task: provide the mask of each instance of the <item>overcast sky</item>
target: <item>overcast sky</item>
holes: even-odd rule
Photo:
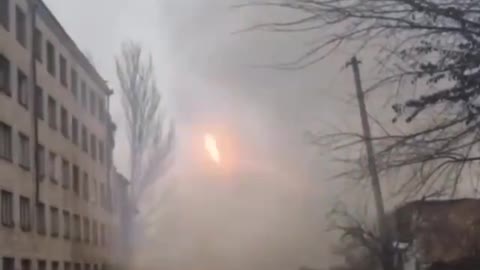
[[[115,89],[117,85],[113,58],[119,51],[122,40],[139,41],[154,56],[159,86],[166,96],[165,106],[177,126],[179,137],[175,166],[169,176],[161,181],[175,186],[176,193],[165,204],[158,207],[161,214],[157,226],[162,239],[156,263],[161,269],[183,270],[198,268],[213,270],[246,269],[294,270],[303,264],[321,268],[328,265],[329,244],[332,238],[326,232],[325,214],[338,195],[338,185],[326,180],[334,165],[329,162],[329,154],[307,144],[303,135],[308,130],[327,131],[334,126],[358,128],[348,120],[357,116],[357,108],[346,104],[353,92],[351,71],[342,69],[349,56],[340,51],[326,61],[302,71],[286,71],[252,68],[253,64],[268,64],[295,59],[305,50],[307,44],[319,37],[314,35],[292,35],[254,32],[234,35],[235,31],[266,20],[288,17],[288,13],[276,13],[271,10],[238,10],[229,7],[230,0],[87,0],[78,1],[44,0],[82,50],[88,53],[101,74]],[[206,164],[198,150],[204,132],[218,133],[222,141],[230,144],[230,155],[235,161],[235,171],[226,173]],[[117,136],[116,163],[123,173],[127,162],[123,120],[118,95],[112,99],[111,112],[119,128]]]

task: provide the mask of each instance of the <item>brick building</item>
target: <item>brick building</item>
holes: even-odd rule
[[[119,267],[115,260],[122,242],[120,216],[121,196],[115,196],[114,191],[127,187],[119,179],[112,164],[113,136],[115,128],[108,112],[108,101],[112,91],[65,31],[45,4],[39,0],[0,0],[0,253],[0,270],[99,270]]]

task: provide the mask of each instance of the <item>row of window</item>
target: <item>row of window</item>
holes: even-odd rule
[[[2,257],[2,270],[14,270],[18,269],[23,270],[34,270],[34,264],[36,261],[36,270],[107,270],[106,264],[74,263],[68,262],[50,261],[50,268],[46,260],[42,260],[21,259],[19,260],[20,265],[15,268],[15,258],[11,257]],[[63,269],[61,269],[61,264],[63,264]]]
[[[61,210],[53,205],[48,208],[44,203],[37,203],[35,209],[36,223],[36,232],[40,235],[47,235],[47,222],[49,225],[50,236],[54,238],[60,237],[61,230],[63,227],[63,238],[67,240],[73,239],[75,241],[105,247],[107,244],[107,226],[87,217],[82,217],[79,215],[71,213],[66,210]],[[14,228],[16,223],[16,219],[14,211],[15,206],[13,193],[5,190],[0,190],[0,200],[1,206],[0,210],[1,222],[4,227],[10,228]],[[27,197],[23,196],[19,196],[19,211],[18,215],[19,227],[23,232],[29,232],[33,231],[32,206],[31,200]]]
[[[84,171],[82,172],[78,165],[70,163],[66,158],[62,158],[52,151],[47,151],[43,145],[39,144],[37,147],[38,163],[38,172],[42,180],[48,173],[48,177],[53,184],[57,184],[61,182],[63,188],[66,190],[72,189],[75,195],[82,198],[87,202],[91,200],[96,203],[98,196],[101,204],[106,209],[110,204],[109,202],[111,198],[110,189],[104,183],[100,183],[100,191],[99,193],[96,179],[90,179],[88,173]],[[15,158],[13,148],[13,134],[12,127],[0,121],[0,158],[12,162]],[[28,136],[20,132],[18,134],[18,148],[17,155],[18,165],[25,170],[30,170],[30,161],[31,157],[30,152],[30,141]],[[57,175],[60,171],[60,177]]]
[[[70,67],[70,74],[68,74],[68,64],[66,59],[63,55],[59,54],[57,63],[57,55],[54,45],[50,41],[45,40],[46,67],[49,74],[55,77],[57,74],[57,64],[58,64],[60,82],[67,90],[70,84],[70,89],[75,100],[80,102],[81,106],[101,122],[105,122],[105,99],[99,96],[92,90],[87,89],[85,81],[79,78],[79,74],[74,67]],[[27,48],[27,22],[26,13],[16,4],[15,20],[16,24],[16,39],[23,47]],[[0,0],[0,25],[8,31],[10,31],[10,0]],[[35,57],[38,62],[43,63],[43,40],[41,31],[35,28],[33,42]]]
[[[48,116],[48,126],[53,130],[59,130],[64,137],[71,140],[74,145],[81,147],[84,152],[89,154],[94,161],[99,161],[102,166],[105,162],[105,146],[102,140],[98,139],[94,134],[89,134],[85,125],[81,123],[73,114],[70,119],[69,113],[65,107],[58,104],[52,96],[44,97],[44,92],[42,88],[37,86],[35,90],[35,100],[37,109],[36,114],[39,119],[44,119],[46,113]],[[18,103],[27,110],[29,109],[29,94],[27,76],[19,68],[17,71],[17,95]],[[11,97],[10,82],[9,84],[10,72],[10,61],[0,54],[0,92]],[[47,109],[45,112],[45,101],[47,104]]]

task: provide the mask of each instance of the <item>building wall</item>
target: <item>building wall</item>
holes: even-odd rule
[[[22,269],[21,259],[31,259],[31,269],[38,269],[38,261],[45,260],[47,269],[52,269],[52,262],[59,262],[59,270],[68,268],[64,263],[71,263],[71,270],[94,270],[113,263],[111,245],[115,237],[114,232],[119,223],[116,214],[111,209],[109,199],[111,165],[107,160],[111,150],[109,138],[110,117],[99,113],[101,106],[106,111],[108,98],[110,91],[98,74],[87,61],[45,5],[40,0],[35,27],[41,32],[41,61],[36,61],[36,83],[43,91],[42,103],[44,118],[38,120],[38,142],[46,148],[43,157],[46,175],[40,185],[39,201],[45,205],[46,213],[46,235],[39,234],[35,223],[40,219],[36,210],[35,198],[34,167],[26,169],[19,166],[20,152],[20,139],[17,133],[21,132],[29,137],[30,164],[33,165],[34,154],[33,111],[33,88],[28,89],[30,97],[27,109],[19,104],[17,70],[22,70],[31,82],[30,56],[33,45],[32,30],[30,26],[31,18],[26,0],[0,0],[0,3],[8,3],[8,28],[0,24],[0,55],[8,59],[10,66],[10,96],[0,91],[0,122],[11,127],[12,151],[12,160],[0,159],[0,190],[13,193],[13,226],[3,224],[4,215],[8,216],[10,205],[0,197],[0,254],[1,258],[15,258],[15,268]],[[20,225],[20,195],[30,199],[31,230],[23,231]],[[16,10],[18,6],[26,16],[26,46],[21,45],[17,38],[17,29],[21,24],[17,25]],[[47,68],[47,41],[53,45],[54,51],[55,74],[50,74]],[[52,235],[52,218],[50,207],[59,208],[59,236]],[[50,127],[49,119],[53,114],[49,113],[48,96],[56,101],[56,111],[57,129]],[[81,219],[81,241],[74,240],[74,221],[72,215],[79,215]],[[61,133],[61,106],[67,111],[67,136]],[[63,210],[70,213],[70,236],[67,240],[64,235],[67,226],[64,221]],[[61,81],[60,57],[66,59],[66,86]],[[78,118],[78,144],[74,144],[72,127],[73,117]],[[88,131],[88,148],[86,152],[82,149],[82,124]],[[52,165],[49,161],[49,152],[56,153],[54,177],[50,177],[49,169]],[[78,169],[79,193],[74,192],[74,164]],[[93,220],[97,223],[99,243],[93,244]],[[75,94],[72,77],[72,68],[79,74]],[[62,173],[62,159],[68,160],[68,177]],[[87,96],[87,106],[82,106],[82,87],[84,83]],[[103,162],[99,161],[100,147],[103,147]],[[96,145],[92,147],[91,138],[92,133],[96,138]],[[88,175],[88,187],[84,183],[84,174]],[[8,270],[6,265],[0,264],[0,270]],[[105,228],[103,234],[106,240],[103,244],[101,240],[103,236],[101,228]],[[84,218],[88,219],[89,226],[84,226]],[[95,113],[90,112],[94,103]],[[92,94],[95,98],[95,102],[91,103]],[[95,148],[96,158],[92,157]]]

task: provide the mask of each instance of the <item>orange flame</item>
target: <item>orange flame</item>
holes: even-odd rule
[[[213,135],[206,133],[204,139],[204,144],[205,148],[213,161],[218,164],[221,160],[219,151],[217,147],[217,143],[215,138]]]

